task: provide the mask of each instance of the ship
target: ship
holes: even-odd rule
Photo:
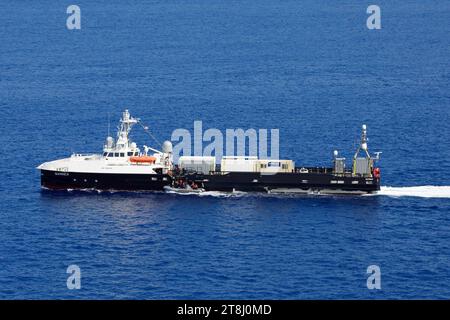
[[[367,125],[362,125],[361,138],[353,158],[351,167],[347,169],[345,159],[339,156],[338,151],[334,150],[331,165],[327,167],[296,166],[294,160],[270,159],[261,159],[256,156],[223,156],[220,160],[213,156],[180,156],[177,163],[174,163],[173,148],[171,141],[163,141],[160,150],[144,145],[142,151],[129,136],[133,126],[139,123],[145,129],[140,119],[132,117],[127,109],[121,117],[116,138],[107,136],[102,153],[94,154],[75,153],[68,157],[43,163],[36,168],[40,170],[41,188],[49,190],[92,190],[139,191],[166,191],[178,193],[199,193],[207,191],[238,192],[249,192],[311,194],[353,194],[357,195],[377,192],[380,188],[380,168],[375,166],[380,157],[380,152],[375,152],[373,157],[368,151]]]

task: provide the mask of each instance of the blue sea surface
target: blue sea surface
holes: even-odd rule
[[[376,1],[381,8],[382,30],[367,30],[367,4],[356,0],[338,1],[220,1],[214,0],[166,1],[75,1],[81,9],[81,30],[66,29],[67,1],[0,1],[0,98],[2,130],[0,137],[0,299],[125,299],[315,299],[450,299],[450,199],[447,195],[450,184],[450,3],[446,1]],[[108,131],[108,113],[114,130],[123,108],[147,122],[152,133],[161,141],[168,139],[177,127],[192,130],[194,120],[202,120],[204,128],[280,129],[280,157],[295,160],[297,165],[329,165],[335,148],[350,161],[359,138],[361,124],[367,123],[370,151],[381,151],[382,195],[360,197],[240,195],[183,196],[163,193],[85,192],[47,192],[40,189],[39,164],[78,152],[100,152]],[[67,290],[67,266],[75,264],[81,268],[81,290]],[[368,265],[378,265],[381,270],[381,290],[369,290],[366,285]],[[139,145],[154,143],[139,129],[132,133]],[[392,189],[402,194],[393,197]],[[437,198],[440,189],[445,196]]]

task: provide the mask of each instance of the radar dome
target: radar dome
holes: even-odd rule
[[[173,147],[171,142],[169,141],[164,141],[162,145],[162,149],[163,153],[172,153]]]
[[[108,138],[107,136],[106,142],[107,148],[112,148],[114,144],[114,140],[113,138],[109,136]]]
[[[137,146],[135,142],[132,142],[131,144],[131,148],[134,149],[136,149]]]

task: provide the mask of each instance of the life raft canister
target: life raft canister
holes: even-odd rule
[[[130,162],[135,163],[154,163],[156,162],[156,158],[152,156],[133,156],[135,157],[130,157]]]
[[[373,171],[373,175],[375,178],[379,178],[380,176],[380,169],[378,168],[374,168]]]

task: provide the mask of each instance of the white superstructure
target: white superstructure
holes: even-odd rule
[[[116,140],[112,137],[107,137],[102,154],[74,154],[67,158],[46,162],[40,165],[37,169],[62,172],[99,173],[130,174],[152,174],[161,173],[165,174],[172,169],[172,144],[168,141],[163,142],[163,152],[143,145],[144,153],[137,147],[136,143],[132,142],[129,135],[132,127],[141,120],[131,117],[129,111],[125,110],[122,115]],[[149,150],[154,153],[148,154]]]

